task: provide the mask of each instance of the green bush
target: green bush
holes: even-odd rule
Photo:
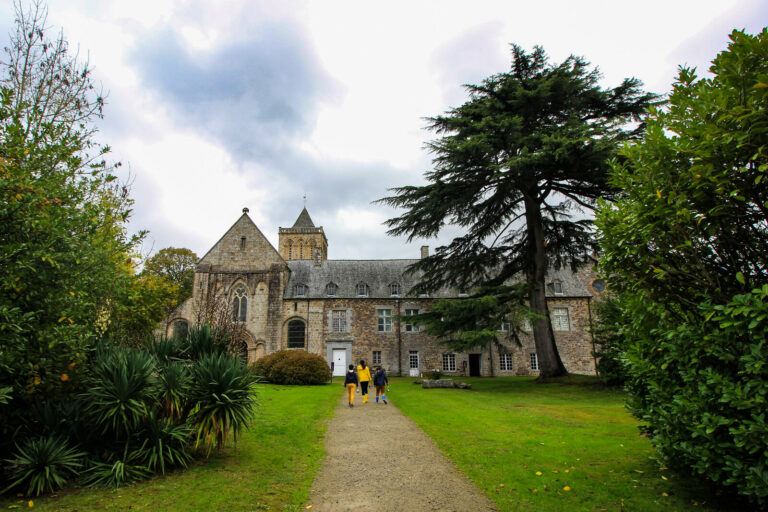
[[[622,387],[629,377],[626,363],[623,359],[624,336],[622,332],[627,323],[620,301],[612,298],[607,298],[595,303],[595,319],[592,332],[595,344],[595,350],[594,355],[597,361],[597,368],[599,377],[606,386]]]
[[[193,366],[192,371],[194,377],[190,395],[191,400],[197,405],[190,419],[196,431],[197,445],[205,445],[209,450],[214,446],[221,450],[231,432],[235,441],[241,430],[247,427],[257,404],[252,388],[256,379],[240,359],[226,353],[211,354],[202,358]]]
[[[9,471],[12,481],[6,490],[19,486],[26,486],[28,495],[38,496],[44,492],[52,492],[62,487],[71,479],[76,476],[77,472],[83,465],[82,461],[85,453],[80,452],[69,446],[64,439],[53,437],[45,437],[28,440],[23,446],[17,448],[14,458],[5,460],[11,465]]]
[[[220,354],[227,353],[229,349],[230,335],[224,331],[215,329],[207,325],[190,328],[185,341],[188,347],[188,355],[194,362],[212,354]]]
[[[302,385],[312,385],[325,384],[329,382],[331,378],[331,371],[325,359],[318,355],[308,353],[304,351],[296,350],[282,352],[288,352],[280,356],[272,364],[266,376],[270,382],[281,384]]]
[[[266,356],[260,359],[253,364],[251,368],[254,374],[266,380],[270,380],[270,374],[274,366],[297,351],[282,350]]]

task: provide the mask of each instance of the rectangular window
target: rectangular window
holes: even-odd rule
[[[509,333],[511,330],[511,324],[510,322],[506,320],[502,322],[500,326],[499,331]]]
[[[334,332],[341,333],[348,332],[347,327],[347,319],[346,310],[333,310],[332,313],[332,331]]]
[[[367,285],[366,285],[362,283],[356,285],[356,289],[357,295],[363,297],[367,296]]]
[[[409,351],[409,368],[412,369],[418,369],[419,367],[419,358],[418,351]]]
[[[539,371],[539,366],[538,362],[537,355],[536,353],[530,353],[530,356],[531,370]]]
[[[381,363],[381,351],[373,351],[372,354],[372,364],[375,365],[380,365]]]
[[[569,331],[570,329],[569,312],[567,307],[554,307],[552,310],[552,324],[553,330],[560,331]]]
[[[246,237],[241,237],[240,245],[240,249],[245,249],[246,245]]]
[[[456,358],[455,354],[443,354],[443,371],[452,372],[456,371]]]
[[[513,358],[512,354],[500,354],[500,370],[505,371],[509,371],[513,370]]]
[[[405,322],[405,332],[417,332],[420,330],[418,325],[411,323]],[[405,316],[411,316],[416,315],[420,312],[418,309],[405,309]]]
[[[392,309],[377,309],[378,321],[378,332],[392,332]]]
[[[296,285],[296,296],[299,297],[304,297],[306,293],[306,289],[305,285],[301,284],[297,284],[299,285]]]
[[[399,296],[400,292],[400,287],[398,283],[394,283],[390,285],[390,294],[393,296]]]

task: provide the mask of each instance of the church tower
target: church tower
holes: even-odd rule
[[[327,239],[324,233],[322,226],[318,227],[315,226],[306,209],[304,208],[291,228],[279,227],[279,246],[278,251],[285,261],[294,260],[312,260],[321,261],[327,259]]]

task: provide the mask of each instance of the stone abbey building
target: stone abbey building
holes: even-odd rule
[[[416,259],[373,260],[328,260],[328,242],[322,227],[315,227],[305,207],[291,228],[279,228],[279,248],[275,249],[249,217],[247,210],[198,263],[195,272],[193,296],[175,310],[166,322],[166,335],[171,336],[199,323],[217,307],[227,320],[237,324],[242,335],[242,354],[250,362],[280,350],[303,350],[324,356],[336,375],[343,375],[348,364],[364,359],[371,365],[381,365],[392,375],[418,375],[424,371],[438,368],[448,374],[488,376],[538,374],[538,361],[531,333],[523,333],[521,348],[501,330],[502,346],[461,353],[452,352],[414,325],[396,318],[427,310],[434,299],[462,296],[455,290],[442,290],[434,295],[413,297],[407,294],[418,278],[404,272]],[[547,289],[549,310],[560,355],[569,373],[594,374],[593,342],[589,329],[592,318],[593,299],[605,290],[604,281],[594,279],[590,264],[575,273],[566,268],[550,272]],[[427,247],[422,247],[422,258],[427,254]]]

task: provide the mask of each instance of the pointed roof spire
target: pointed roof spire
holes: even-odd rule
[[[314,224],[305,207],[298,217],[292,228],[315,228]]]

